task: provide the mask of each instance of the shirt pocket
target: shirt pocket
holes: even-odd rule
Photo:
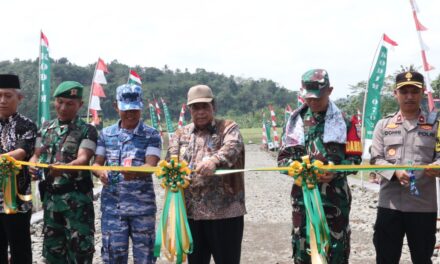
[[[416,164],[417,163],[428,164],[432,162],[435,154],[435,150],[436,140],[434,137],[422,136],[418,136],[415,140],[414,144],[416,149],[416,152],[414,156]]]
[[[118,166],[120,162],[120,150],[116,148],[108,147],[106,149],[106,160],[108,165],[113,166]]]
[[[400,162],[401,160],[403,148],[403,138],[400,136],[395,136],[384,139],[384,148],[385,158],[387,161],[395,164]]]

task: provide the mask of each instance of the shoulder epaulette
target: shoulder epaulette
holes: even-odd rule
[[[392,113],[385,116],[385,118],[390,118],[395,116],[398,112],[399,111]]]
[[[436,110],[429,112],[429,113],[427,117],[426,123],[432,125],[438,120],[439,120],[440,117],[439,112],[438,112]]]

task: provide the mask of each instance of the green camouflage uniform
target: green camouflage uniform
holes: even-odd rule
[[[329,183],[319,183],[318,187],[320,191],[323,205],[331,235],[331,242],[330,251],[328,257],[328,263],[348,263],[350,248],[350,237],[349,216],[351,204],[351,194],[346,177],[347,173],[343,172],[335,173],[335,178]],[[354,156],[349,157],[345,153],[345,144],[333,143],[324,143],[323,141],[325,118],[326,113],[313,113],[306,107],[302,107],[294,112],[290,118],[301,114],[304,124],[304,146],[286,147],[282,146],[278,156],[278,166],[288,166],[292,161],[296,160],[301,161],[301,157],[309,154],[311,162],[318,159],[326,164],[330,161],[336,164],[345,164],[360,163],[360,156]],[[292,236],[293,256],[295,263],[310,263],[310,257],[308,253],[309,246],[306,242],[306,220],[302,189],[298,186],[293,184],[291,195],[293,209],[292,216],[293,225]],[[346,119],[347,126],[347,132],[350,127],[350,122]]]
[[[46,169],[44,173],[45,179],[42,183],[44,187],[43,201],[44,213],[44,232],[43,255],[49,263],[92,263],[94,248],[94,219],[93,196],[93,186],[90,171],[63,171],[62,177],[53,177]],[[77,158],[79,148],[85,148],[96,151],[97,132],[95,128],[77,117],[70,122],[64,124],[56,119],[42,125],[36,147],[41,148],[40,162],[51,164],[57,162],[68,163]]]

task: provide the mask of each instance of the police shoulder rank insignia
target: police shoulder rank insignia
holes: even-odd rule
[[[394,123],[389,123],[391,124],[388,124],[386,128],[394,129],[398,127],[398,125]]]
[[[440,152],[440,124],[437,129],[436,142],[436,152]]]
[[[432,126],[430,125],[421,125],[420,128],[424,130],[432,130]]]
[[[388,155],[393,156],[396,154],[396,149],[392,148],[391,147],[388,151]]]

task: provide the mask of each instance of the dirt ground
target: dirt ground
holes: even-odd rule
[[[245,224],[241,262],[245,264],[263,263],[272,264],[282,264],[293,263],[291,256],[291,220],[290,191],[292,179],[276,172],[249,172],[245,174],[246,188],[246,200],[247,214],[245,218]],[[377,192],[362,189],[358,186],[352,184],[353,203],[350,217],[352,232],[350,263],[358,264],[375,263],[375,251],[372,243],[373,225],[376,216]],[[246,145],[246,168],[276,166],[275,157],[268,153],[260,150],[258,145]],[[41,234],[41,223],[33,226],[33,241],[34,263],[42,263],[41,250],[42,239]],[[94,263],[101,263],[100,254],[101,242],[99,200],[95,202],[96,222],[96,252],[94,258]],[[164,193],[159,184],[155,184],[158,208],[157,219],[160,216]],[[401,263],[411,263],[406,245],[401,258]],[[160,258],[157,263],[170,263],[164,259]],[[434,263],[439,263],[437,257],[433,257]]]

